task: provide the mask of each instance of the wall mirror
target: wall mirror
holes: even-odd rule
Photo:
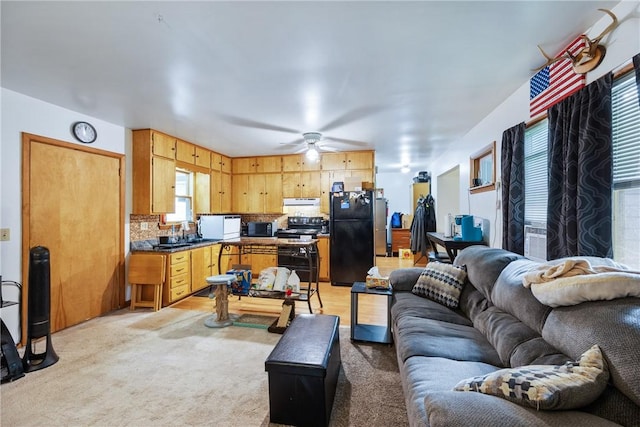
[[[473,194],[486,191],[491,191],[495,189],[496,165],[496,160],[495,156],[496,148],[496,142],[494,141],[485,147],[470,158],[470,192]]]

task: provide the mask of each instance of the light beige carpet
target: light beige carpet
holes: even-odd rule
[[[53,347],[61,359],[56,364],[41,370],[29,373],[24,378],[0,386],[1,413],[0,424],[6,426],[269,426],[268,376],[264,369],[264,361],[281,336],[265,330],[233,326],[221,329],[206,328],[202,322],[210,313],[169,308],[156,312],[120,310],[114,313],[59,332],[52,336]],[[349,341],[349,329],[342,326],[340,332],[343,363],[331,420],[331,426],[369,426],[408,425],[393,347],[372,344],[354,345]]]

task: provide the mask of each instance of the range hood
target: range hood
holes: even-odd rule
[[[320,198],[283,198],[283,206],[320,206]]]

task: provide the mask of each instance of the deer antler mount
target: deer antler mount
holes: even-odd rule
[[[584,74],[596,68],[602,61],[606,53],[606,47],[600,44],[602,38],[616,28],[618,21],[616,15],[608,9],[597,9],[607,14],[612,18],[613,22],[603,30],[601,34],[594,39],[590,39],[586,36],[582,36],[586,46],[574,55],[567,49],[562,55],[555,58],[549,57],[538,44],[538,48],[547,60],[545,64],[535,70],[538,71],[547,66],[559,61],[567,60],[571,61],[574,72],[578,74]]]

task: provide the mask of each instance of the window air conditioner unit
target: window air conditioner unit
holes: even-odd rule
[[[524,241],[524,256],[532,260],[544,262],[546,261],[546,229],[542,227],[537,227],[526,225],[524,228],[525,243]]]

